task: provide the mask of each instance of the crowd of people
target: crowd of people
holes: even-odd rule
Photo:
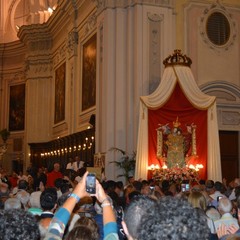
[[[166,180],[158,181],[129,178],[126,184],[121,181],[102,179],[96,179],[96,194],[89,194],[86,190],[86,178],[88,173],[82,161],[77,157],[74,162],[71,158],[65,169],[61,169],[60,163],[55,163],[52,170],[48,172],[45,168],[40,167],[36,170],[34,166],[30,166],[25,174],[13,172],[10,176],[1,167],[0,172],[0,239],[6,240],[10,239],[23,240],[58,239],[77,240],[134,239],[144,240],[169,239],[179,240],[184,239],[188,240],[240,239],[239,221],[240,217],[240,179],[237,178],[230,182],[225,181],[201,180],[199,182],[191,183],[189,191],[182,191],[181,183],[171,182]]]

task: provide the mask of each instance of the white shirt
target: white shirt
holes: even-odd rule
[[[83,161],[77,162],[77,161],[72,163],[68,163],[66,169],[71,169],[75,171],[79,171],[77,170],[81,168],[84,166],[84,162]]]
[[[226,214],[223,214],[221,218],[218,220],[214,221],[215,229],[217,230],[220,226],[222,224],[226,225],[227,227],[233,224],[238,228],[239,228],[238,220],[235,218],[229,213],[224,213]]]
[[[69,169],[74,170],[74,163],[69,162],[66,167],[66,169]]]
[[[231,193],[229,197],[229,201],[230,199],[231,201],[236,199],[235,190],[235,188],[234,188]]]
[[[215,200],[217,200],[218,197],[227,197],[221,193],[222,192],[216,191],[214,193],[210,195],[211,198]]]

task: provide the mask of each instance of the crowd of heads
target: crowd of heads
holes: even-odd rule
[[[186,192],[181,192],[181,183],[171,182],[165,180],[161,181],[149,180],[135,180],[132,176],[125,184],[121,181],[105,180],[101,182],[103,188],[109,198],[115,212],[119,239],[137,239],[141,240],[148,239],[180,239],[202,239],[210,239],[218,233],[216,228],[225,223],[221,218],[227,214],[233,218],[232,223],[239,227],[237,218],[240,207],[240,182],[238,178],[229,183],[210,180],[206,181],[202,180],[197,183],[190,183],[190,190]],[[65,171],[72,175],[61,173],[63,177],[57,177],[54,181],[54,186],[47,186],[49,176],[59,176],[60,169],[59,164],[54,164],[52,171],[54,175],[44,172],[43,168],[30,177],[20,176],[15,186],[11,186],[11,176],[7,176],[1,169],[0,196],[1,203],[0,220],[0,236],[4,236],[3,240],[12,239],[43,239],[47,231],[52,218],[57,209],[63,205],[74,187],[85,172],[84,168],[74,175],[72,171]],[[90,239],[94,240],[103,239],[103,218],[101,205],[94,196],[82,199],[75,207],[71,218],[65,231],[64,238],[68,240],[75,239]]]

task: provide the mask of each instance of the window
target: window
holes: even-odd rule
[[[206,28],[207,36],[212,43],[218,46],[222,46],[226,44],[228,41],[230,37],[230,24],[226,16],[220,12],[213,12],[208,18],[206,24]]]

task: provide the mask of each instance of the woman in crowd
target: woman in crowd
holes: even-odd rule
[[[89,196],[89,193],[86,192],[86,179],[88,172],[86,172],[81,180],[77,185],[66,201],[60,209],[56,213],[54,217],[51,222],[48,232],[45,239],[49,239],[53,240],[62,239],[65,231],[65,228],[69,220],[71,214],[74,208],[76,203],[82,198]],[[110,203],[106,194],[100,183],[96,179],[96,193],[95,195],[98,201],[100,202],[103,209],[104,234],[104,239],[118,239],[117,230],[117,226],[114,212],[111,203]]]

